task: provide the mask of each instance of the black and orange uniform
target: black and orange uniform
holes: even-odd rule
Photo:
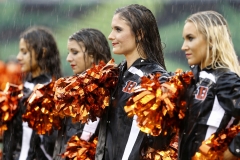
[[[52,158],[53,150],[56,138],[56,132],[51,135],[38,135],[35,131],[28,127],[28,122],[23,122],[22,117],[26,110],[25,102],[31,94],[35,85],[38,84],[46,84],[51,81],[51,77],[45,74],[39,76],[32,79],[30,74],[24,83],[23,93],[23,97],[19,103],[19,107],[18,111],[11,121],[8,124],[8,130],[4,132],[3,141],[3,160],[34,160],[32,159],[41,160],[51,160]]]
[[[224,129],[229,127],[237,123],[240,116],[240,78],[236,73],[232,72],[228,69],[221,68],[217,69],[206,68],[201,70],[198,66],[190,66],[194,74],[194,78],[191,83],[186,93],[187,101],[187,110],[185,118],[182,124],[180,133],[179,150],[178,157],[179,155],[179,160],[191,160],[191,158],[198,150],[204,140],[209,138],[213,133],[218,133]],[[230,146],[230,151],[234,152]]]
[[[132,88],[140,84],[141,80],[141,77],[146,76],[150,74],[161,73],[161,81],[164,82],[169,75],[162,67],[154,62],[147,60],[139,58],[127,70],[127,65],[125,61],[119,65],[120,73],[118,82],[117,87],[113,90],[111,94],[111,98],[110,107],[107,107],[107,111],[105,115],[101,118],[99,131],[98,142],[95,158],[97,160],[140,160],[142,156],[141,155],[143,150],[149,146],[156,149],[160,149],[163,148],[166,140],[163,136],[158,136],[154,137],[140,131],[136,123],[136,115],[132,118],[128,117],[124,109],[124,107],[127,101],[132,95],[133,93],[131,92]]]

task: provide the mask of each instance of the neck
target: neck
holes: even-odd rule
[[[206,63],[201,63],[200,66],[201,71],[203,69],[212,64],[210,63],[212,62],[206,62],[208,63],[204,62]]]
[[[32,78],[38,77],[41,73],[41,70],[38,66],[38,68],[33,71],[35,72],[31,72]]]
[[[139,56],[129,56],[127,57],[126,55],[127,68],[131,67],[134,62],[141,57]]]
[[[131,67],[131,66],[137,59],[141,58],[141,57],[136,49],[133,53],[125,55],[126,60],[127,64],[127,68]],[[142,58],[144,59],[143,56]]]

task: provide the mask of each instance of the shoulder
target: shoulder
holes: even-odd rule
[[[141,66],[141,70],[144,70],[142,71],[148,74],[161,73],[161,74],[166,73],[168,72],[160,65],[155,62],[148,60],[144,60]]]
[[[220,73],[215,75],[217,75],[217,79],[215,88],[217,92],[223,96],[230,97],[239,97],[240,84],[240,80],[239,76],[235,73],[228,70],[229,71],[225,71],[221,70],[223,71],[217,73]]]
[[[234,83],[238,82],[239,84],[240,79],[238,75],[234,72],[233,72],[228,69],[224,69],[220,68],[222,69],[215,69],[217,70],[213,72],[216,72],[214,73],[216,77],[216,83],[218,84],[222,84],[220,85],[225,84]]]
[[[166,81],[167,81],[168,78],[172,75],[171,73],[166,71],[163,67],[156,63],[152,62],[150,62],[143,66],[141,70],[143,71],[145,76],[149,75],[150,74],[154,74],[152,75],[159,73],[160,73],[161,77],[160,75],[159,81],[162,83]]]
[[[41,75],[37,77],[32,80],[34,84],[38,84],[38,83],[42,84],[46,84],[50,82],[52,79],[50,75],[46,74],[41,74]]]
[[[215,83],[217,84],[220,83],[224,82],[224,84],[227,79],[227,81],[232,78],[233,78],[237,80],[239,78],[237,74],[233,72],[232,73],[229,69],[225,68],[218,68],[216,69],[204,69],[199,72],[199,77],[201,78],[205,78],[203,79],[207,78],[210,79]]]

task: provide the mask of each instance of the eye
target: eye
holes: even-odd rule
[[[190,42],[191,41],[194,39],[192,36],[187,36],[187,38]]]
[[[78,53],[78,51],[73,51],[73,53],[72,51],[73,55],[77,55]]]
[[[70,49],[68,53],[68,54],[77,55],[79,51],[78,51],[74,49]]]
[[[115,29],[118,33],[119,32],[123,30],[119,27],[115,27]]]

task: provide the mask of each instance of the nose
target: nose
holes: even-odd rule
[[[113,32],[112,30],[108,37],[108,39],[112,41],[114,39]]]
[[[71,55],[71,54],[70,52],[67,56],[66,60],[69,62],[71,62],[73,59]]]
[[[185,41],[184,41],[182,46],[181,49],[181,50],[185,51],[189,48],[188,47]]]
[[[22,58],[21,53],[20,51],[17,55],[17,57],[16,57],[19,62]]]

